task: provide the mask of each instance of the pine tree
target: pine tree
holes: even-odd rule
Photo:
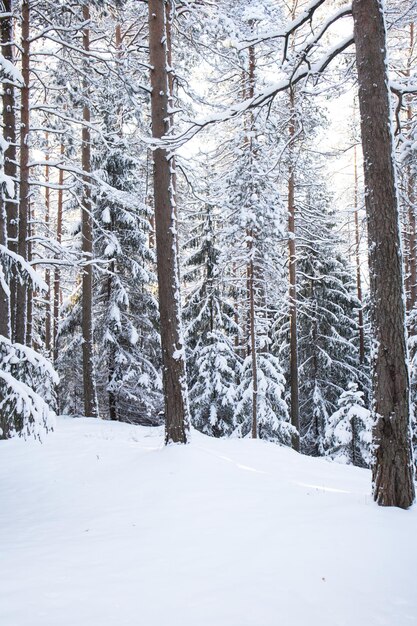
[[[177,208],[175,202],[174,163],[168,154],[167,149],[159,146],[153,152],[154,176],[155,228],[156,240],[162,358],[165,410],[166,443],[186,443],[188,438],[189,422],[188,396],[185,361],[185,349],[181,323],[181,311],[177,238],[178,234],[177,221]],[[174,12],[174,4],[170,2],[166,5],[159,0],[149,0],[149,42],[152,92],[151,96],[152,132],[154,139],[159,140],[171,130],[171,123],[169,119],[170,84],[168,74],[168,64],[167,11]]]
[[[404,290],[403,282],[395,167],[393,160],[393,141],[390,123],[390,105],[387,76],[385,27],[383,9],[378,0],[354,0],[352,6],[358,75],[362,141],[364,156],[364,169],[369,247],[370,287],[372,307],[373,334],[377,345],[374,357],[373,386],[374,411],[377,417],[375,428],[375,462],[373,466],[374,498],[381,505],[408,508],[415,500],[414,473],[410,431],[410,401],[405,329]]]
[[[196,225],[187,244],[194,249],[186,261],[183,280],[194,283],[184,306],[185,336],[187,348],[187,360],[190,394],[190,403],[193,425],[204,433],[218,437],[230,434],[233,430],[237,380],[240,367],[240,360],[235,351],[234,340],[239,331],[235,319],[235,311],[221,280],[220,265],[221,251],[217,243],[215,208],[207,198]]]
[[[349,463],[361,467],[369,467],[372,459],[371,447],[372,441],[372,423],[371,412],[364,405],[363,392],[359,391],[356,383],[349,383],[347,390],[342,392],[338,400],[338,408],[329,418],[325,432],[325,438],[324,445],[327,455],[341,463]]]

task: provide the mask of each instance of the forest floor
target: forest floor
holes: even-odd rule
[[[417,510],[380,509],[371,500],[369,471],[302,456],[273,444],[250,440],[214,440],[195,433],[191,445],[162,447],[162,430],[89,419],[58,418],[55,432],[44,438],[44,444],[19,439],[0,443],[0,626],[408,626],[417,624]]]

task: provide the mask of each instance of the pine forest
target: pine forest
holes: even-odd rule
[[[417,340],[417,5],[415,0],[3,0],[0,4],[1,139],[0,144],[0,604],[0,624],[8,626],[222,626],[417,626],[416,566]]]

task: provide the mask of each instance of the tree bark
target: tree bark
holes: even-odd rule
[[[381,3],[377,0],[353,0],[354,33],[355,37],[365,181],[369,248],[370,287],[373,333],[375,342],[373,370],[373,407],[376,419],[374,430],[375,454],[373,466],[373,492],[375,501],[381,505],[408,508],[415,499],[410,426],[409,382],[405,333],[405,308],[398,205],[393,157],[393,144],[390,120],[391,115],[386,67],[386,44],[384,18]]]
[[[290,167],[288,185],[288,223],[289,237],[288,241],[289,263],[289,290],[290,312],[290,380],[291,402],[291,423],[297,431],[298,434],[293,436],[292,441],[292,446],[296,451],[300,452],[300,439],[299,434],[300,430],[299,415],[299,391],[298,368],[298,339],[297,316],[297,298],[296,265],[297,260],[296,251],[295,228],[295,182],[294,159],[294,143],[295,127],[294,123],[295,103],[294,93],[292,89],[290,91],[290,111],[291,115],[289,127],[289,133],[290,137],[289,150]]]
[[[11,80],[3,79],[2,109],[4,138],[8,143],[4,156],[4,174],[15,181],[17,177],[16,146],[15,88]],[[3,2],[5,17],[1,18],[0,22],[2,49],[2,54],[9,62],[14,63],[13,31],[12,4],[12,0],[6,0]],[[18,198],[14,197],[5,197],[4,202],[7,222],[4,226],[7,238],[4,245],[14,252],[17,253]],[[9,282],[10,294],[9,302],[10,312],[10,339],[14,334],[15,324],[16,272],[12,265]]]
[[[364,334],[363,303],[360,258],[360,244],[359,221],[359,199],[358,180],[357,157],[357,149],[355,144],[354,149],[354,210],[355,232],[355,252],[356,274],[357,297],[360,303],[358,311],[359,343],[359,354],[360,364],[364,364],[365,360],[365,339]]]
[[[10,320],[10,294],[9,285],[7,284],[6,267],[6,263],[0,262],[0,269],[3,273],[2,279],[0,281],[0,335],[10,340],[11,331]],[[0,195],[0,245],[1,245],[7,248],[7,217],[3,195]],[[0,158],[4,158],[2,154]]]
[[[23,0],[22,4],[21,37],[21,58],[23,85],[21,91],[20,171],[19,223],[18,228],[18,254],[27,261],[28,246],[27,237],[28,237],[29,199],[30,190],[29,183],[29,135],[30,113],[29,107],[30,99],[30,44],[29,40],[30,32],[30,0]],[[31,286],[25,281],[18,280],[16,294],[16,341],[25,345],[26,337],[27,307],[27,293]]]
[[[60,270],[58,264],[54,270],[54,283],[53,306],[53,358],[55,364],[59,356],[58,342],[59,314],[60,302]],[[64,171],[61,166],[59,170],[58,179],[57,219],[56,228],[56,241],[60,246],[62,239],[63,204],[63,195]],[[61,141],[60,153],[62,161],[65,151],[63,141]]]
[[[82,281],[82,320],[83,350],[83,379],[84,407],[85,415],[91,417],[99,417],[95,380],[94,361],[93,313],[93,226],[91,192],[91,141],[90,124],[91,118],[88,100],[89,94],[88,78],[84,78],[83,82],[84,100],[83,112],[82,145],[83,192],[82,205],[82,247],[84,262]],[[90,18],[89,6],[83,4],[83,19],[87,25],[83,30],[83,49],[87,54],[90,49],[90,33],[88,25]],[[85,60],[85,70],[88,74],[89,62]]]
[[[247,287],[249,304],[248,319],[249,340],[248,345],[248,353],[251,357],[252,379],[252,423],[251,432],[252,438],[258,438],[258,369],[257,350],[256,327],[255,317],[256,315],[255,271],[254,252],[254,244],[255,232],[253,228],[248,228],[247,235],[249,260],[247,266]],[[249,98],[253,97],[255,86],[255,77],[256,59],[254,46],[250,46],[248,52],[248,61],[247,84],[245,90]],[[245,139],[245,144],[248,151],[251,163],[254,156],[254,149],[252,139],[254,131],[255,131],[253,113],[249,111],[247,128],[250,132]]]
[[[27,290],[27,301],[26,324],[26,330],[25,345],[32,347],[33,333],[33,310],[34,290],[30,285]],[[27,259],[28,263],[31,263],[33,258],[32,251],[32,243],[34,215],[33,209],[29,203],[29,216],[27,234],[28,238],[27,249]]]
[[[154,196],[157,265],[162,355],[165,410],[165,443],[175,442],[187,443],[189,431],[189,417],[184,344],[182,335],[177,250],[177,223],[173,179],[172,164],[165,149],[160,147],[153,151]],[[164,0],[149,0],[149,39],[152,93],[151,98],[152,128],[153,137],[158,139],[164,136],[169,129],[168,113],[169,85],[167,66],[167,55],[166,8]]]
[[[413,168],[409,165],[407,168],[407,189],[408,211],[409,235],[409,310],[411,311],[415,306],[417,298],[417,270],[416,247],[416,228],[415,203],[416,199],[415,186],[415,174]],[[409,59],[407,71],[407,75],[410,76],[415,44],[414,29],[414,23],[410,23],[410,30]],[[412,100],[414,96],[410,94],[407,106],[407,124],[409,129],[411,129],[413,115]]]
[[[51,339],[52,335],[51,328],[52,321],[51,302],[51,271],[48,267],[45,271],[45,282],[47,286],[47,292],[45,295],[45,348],[49,357],[51,351]],[[45,191],[45,224],[47,232],[47,236],[49,237],[50,227],[50,189],[48,185],[50,181],[48,145],[48,133],[46,133],[46,150],[45,159],[47,163],[45,167],[45,180],[46,184]]]

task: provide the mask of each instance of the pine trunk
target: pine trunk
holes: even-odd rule
[[[94,361],[93,316],[93,226],[91,194],[91,140],[90,125],[91,117],[88,102],[89,88],[88,79],[84,77],[83,84],[84,96],[87,101],[83,107],[82,150],[83,188],[82,211],[82,247],[84,262],[82,281],[82,315],[83,355],[83,379],[84,407],[85,415],[91,417],[98,417],[98,406],[95,382]],[[89,7],[83,4],[83,19],[87,25],[83,30],[83,49],[88,54],[90,47],[90,35],[88,24],[90,17]],[[88,71],[88,61],[86,64],[86,71]]]
[[[51,302],[51,271],[48,267],[45,271],[45,282],[47,286],[47,292],[45,295],[45,348],[49,357],[51,350],[51,325],[52,321]],[[45,226],[47,231],[47,235],[49,238],[50,228],[50,192],[49,183],[50,179],[49,164],[45,165],[45,181],[46,185],[45,190]],[[48,151],[48,133],[46,134],[46,146]],[[48,163],[49,155],[47,151],[45,158]]]
[[[26,325],[26,337],[25,341],[26,345],[32,347],[33,339],[33,312],[34,290],[30,286],[27,290],[27,302]],[[28,263],[32,263],[33,254],[32,253],[32,238],[33,234],[34,220],[33,210],[29,203],[29,217],[27,235],[28,235],[27,252],[27,257]]]
[[[23,84],[21,91],[20,172],[19,224],[18,229],[18,254],[27,261],[28,247],[28,238],[29,198],[30,189],[29,184],[29,135],[30,113],[29,107],[30,99],[30,7],[29,0],[23,0],[21,18],[21,57]],[[28,291],[31,287],[27,282],[18,280],[16,294],[16,341],[21,344],[25,344],[26,340],[27,308],[27,297]]]
[[[60,302],[60,272],[59,265],[57,265],[54,270],[54,283],[53,306],[53,358],[55,364],[59,356],[58,342],[59,314]],[[63,203],[63,195],[64,171],[61,166],[59,170],[58,179],[57,219],[56,228],[56,240],[58,245],[60,245],[62,240]],[[61,141],[60,153],[62,161],[64,154],[64,145]]]
[[[6,280],[6,263],[3,263],[0,259],[0,273],[2,272],[4,276],[0,276],[0,335],[10,340],[11,329],[10,324],[10,294],[9,287]],[[0,245],[7,248],[7,216],[3,197],[0,196]]]
[[[375,455],[373,466],[373,488],[374,498],[379,505],[408,508],[414,501],[413,467],[410,428],[410,407],[407,353],[405,335],[405,309],[398,206],[393,155],[393,145],[390,117],[391,113],[386,68],[386,51],[385,28],[382,7],[379,0],[354,0],[352,6],[354,21],[361,121],[369,248],[370,288],[373,331],[375,346],[373,380],[374,410],[377,422],[374,429]]]
[[[300,430],[299,417],[299,391],[298,368],[298,343],[297,310],[296,255],[295,224],[295,190],[294,153],[294,141],[295,129],[293,116],[295,112],[294,92],[291,88],[290,95],[290,110],[292,116],[290,120],[289,130],[290,140],[289,148],[290,168],[288,184],[288,222],[289,238],[288,242],[289,260],[289,289],[290,311],[290,380],[291,402],[291,423],[297,431],[297,435],[294,435],[292,439],[292,446],[296,451],[300,451],[300,439],[299,434]]]
[[[164,148],[157,148],[153,153],[155,224],[158,284],[165,410],[165,443],[175,442],[186,443],[189,431],[189,418],[184,346],[182,333],[177,251],[177,225],[173,183],[173,165]],[[152,128],[153,137],[158,139],[164,136],[169,129],[168,113],[169,85],[167,66],[167,50],[166,13],[164,0],[149,0],[149,39],[152,93],[151,98]]]
[[[354,206],[355,236],[355,251],[356,277],[357,297],[360,304],[358,311],[359,343],[359,353],[360,363],[364,365],[365,359],[365,343],[364,330],[362,286],[360,260],[360,243],[359,220],[359,192],[357,162],[357,149],[355,144],[354,149]]]
[[[247,233],[248,241],[248,250],[249,260],[247,268],[247,287],[249,304],[248,327],[249,332],[248,353],[251,357],[252,377],[252,425],[251,432],[252,438],[258,438],[258,368],[257,349],[256,326],[255,318],[256,314],[255,272],[254,251],[254,243],[255,233],[253,228],[250,228]],[[254,97],[256,60],[254,47],[250,46],[248,52],[248,61],[247,86],[245,90],[249,98]],[[251,162],[254,157],[254,149],[252,139],[255,131],[253,113],[250,112],[247,126],[249,131],[245,141]]]
[[[10,79],[3,78],[2,106],[3,128],[4,139],[9,143],[4,155],[4,174],[15,181],[17,177],[16,150],[16,126],[15,103],[15,89]],[[2,54],[7,61],[14,64],[13,31],[12,0],[5,0],[3,3],[5,16],[0,19]],[[4,226],[7,237],[5,244],[9,249],[16,253],[17,247],[18,201],[16,197],[5,197],[4,202],[4,207],[7,222]],[[9,280],[10,296],[9,300],[10,314],[9,322],[11,335],[14,336],[15,323],[16,277],[15,270],[12,266]]]
[[[415,185],[415,169],[409,165],[407,169],[407,189],[408,211],[409,233],[409,309],[412,310],[416,304],[417,296],[417,270],[416,247],[416,227],[415,204],[416,200]],[[410,23],[410,30],[409,61],[409,66],[406,74],[410,77],[415,45],[414,28],[414,23]],[[410,95],[407,107],[407,125],[409,130],[411,130],[413,117],[412,98],[414,97]]]

